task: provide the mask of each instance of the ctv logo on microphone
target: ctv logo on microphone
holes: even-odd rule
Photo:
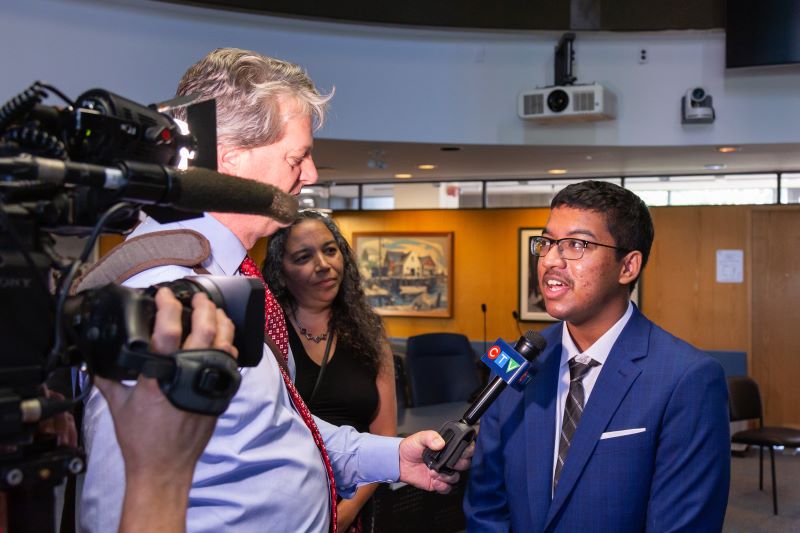
[[[514,388],[520,388],[529,381],[528,369],[530,364],[510,346],[501,339],[498,339],[487,351],[481,358],[482,362],[491,368],[491,370]]]
[[[499,345],[494,345],[487,351],[487,356],[490,361],[503,372],[507,371],[505,368],[506,364],[511,358],[505,353],[502,350]]]
[[[503,373],[509,373],[519,368],[520,364],[512,357],[505,353],[499,345],[493,345],[487,352],[486,357]]]

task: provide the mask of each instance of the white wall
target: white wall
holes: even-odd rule
[[[580,82],[601,82],[617,93],[619,110],[617,121],[565,126],[537,126],[516,117],[516,97],[520,90],[551,84],[553,48],[560,34],[540,32],[465,32],[359,26],[286,19],[137,0],[0,0],[0,44],[3,50],[0,100],[5,101],[37,79],[49,81],[73,97],[92,87],[103,87],[143,103],[168,99],[185,69],[213,47],[232,46],[252,49],[303,64],[321,89],[337,88],[330,119],[319,136],[340,139],[477,144],[674,145],[739,143],[779,143],[800,141],[800,67],[725,72],[724,65],[724,36],[723,32],[639,33],[578,33],[576,71]],[[679,100],[687,88],[702,84],[713,96],[718,120],[712,125],[680,125]],[[638,64],[639,49],[648,49],[649,63]]]

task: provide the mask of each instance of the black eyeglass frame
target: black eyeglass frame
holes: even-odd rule
[[[535,236],[531,238],[530,245],[530,251],[532,255],[538,258],[546,256],[554,245],[556,246],[559,256],[566,260],[578,260],[583,258],[587,245],[591,244],[597,246],[619,250],[627,253],[631,251],[625,248],[594,242],[589,240],[570,237],[555,240],[542,236]],[[575,241],[583,243],[580,256],[576,258],[570,258],[564,257],[564,254],[560,246],[561,243],[566,241]],[[545,254],[535,252],[536,242],[549,241],[550,243]]]

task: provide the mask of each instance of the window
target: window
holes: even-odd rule
[[[779,196],[781,204],[800,204],[800,173],[782,173],[778,191],[778,173],[727,174],[676,176],[637,176],[621,178],[580,178],[522,179],[491,181],[409,182],[373,183],[358,185],[319,185],[304,188],[300,197],[301,207],[307,202],[316,202],[318,207],[325,207],[334,210],[455,209],[482,208],[525,208],[548,207],[556,194],[568,185],[589,179],[609,182],[624,186],[639,196],[650,206],[735,205],[768,205],[778,203]]]
[[[793,204],[800,203],[800,173],[784,173],[781,177],[781,204]]]
[[[650,206],[724,205],[773,204],[777,199],[777,174],[746,174],[646,177],[630,177],[625,179],[625,187],[636,193]]]
[[[487,199],[486,206],[491,208],[514,207],[548,207],[556,193],[570,184],[585,180],[560,179],[556,180],[532,180],[496,181],[486,182]],[[618,178],[595,178],[599,181],[607,181],[620,185],[622,181]]]
[[[421,182],[363,185],[363,201],[365,210],[373,209],[377,210],[392,209],[445,209],[478,208],[482,206],[483,181],[468,181],[466,182]]]

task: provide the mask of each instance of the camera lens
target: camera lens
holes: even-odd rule
[[[569,104],[569,96],[563,89],[557,89],[551,92],[550,92],[547,98],[547,103],[548,107],[552,112],[557,113],[564,111]]]
[[[698,102],[704,99],[706,94],[704,89],[700,87],[696,87],[698,88],[693,89],[691,95],[693,100]]]

